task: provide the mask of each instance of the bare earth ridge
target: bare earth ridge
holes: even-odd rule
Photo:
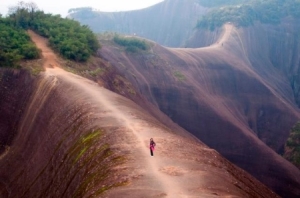
[[[225,26],[213,32],[198,31],[190,42],[191,48],[168,48],[152,42],[148,41],[151,47],[150,51],[137,53],[127,53],[112,43],[102,41],[103,47],[99,52],[99,56],[110,62],[121,73],[152,103],[182,127],[193,134],[210,147],[215,149],[232,162],[250,173],[280,195],[286,197],[298,197],[300,193],[300,171],[293,165],[279,155],[288,136],[291,128],[300,118],[300,114],[294,98],[287,72],[297,68],[284,68],[290,60],[298,64],[297,60],[289,59],[290,55],[283,56],[277,53],[279,60],[286,59],[286,63],[282,61],[281,65],[273,65],[274,54],[271,50],[278,50],[268,37],[271,33],[275,34],[272,38],[283,46],[289,46],[279,39],[278,35],[285,35],[280,27],[266,27],[259,25],[249,28],[237,28],[228,23]],[[290,23],[288,23],[286,29],[291,32]],[[266,29],[271,29],[269,33]]]
[[[114,152],[126,158],[125,163],[115,168],[115,172],[109,172],[110,179],[119,180],[126,178],[126,185],[113,188],[105,192],[101,197],[242,197],[279,197],[247,173],[228,162],[214,150],[209,148],[193,138],[184,137],[177,135],[131,101],[108,90],[89,80],[65,71],[60,68],[59,59],[47,45],[48,41],[29,30],[30,37],[42,51],[44,64],[46,71],[39,76],[39,82],[36,94],[33,93],[32,102],[26,109],[25,114],[20,125],[20,132],[5,155],[0,160],[0,195],[7,197],[38,197],[40,192],[52,196],[59,196],[70,197],[72,193],[69,189],[73,183],[65,184],[56,178],[63,178],[59,169],[52,173],[56,166],[55,158],[60,159],[62,153],[56,149],[68,148],[73,139],[72,135],[61,137],[54,129],[59,131],[66,125],[72,127],[72,121],[63,119],[73,116],[71,112],[78,109],[80,115],[87,115],[86,127],[101,128],[105,133],[105,137],[115,137],[107,140]],[[149,153],[148,143],[151,136],[156,142],[157,146],[153,158]],[[49,113],[49,120],[40,120],[38,116],[47,117]],[[41,130],[35,131],[37,125],[45,126]],[[83,105],[87,105],[92,108],[84,109],[79,109]],[[66,166],[63,159],[58,167]],[[65,112],[63,108],[73,108]],[[64,138],[59,144],[55,141]],[[115,173],[121,173],[118,177],[114,176]],[[50,159],[47,153],[53,153]],[[49,191],[54,186],[58,189]],[[47,188],[48,179],[51,182]],[[60,101],[66,101],[65,105]],[[88,167],[80,167],[84,170]],[[67,116],[60,117],[66,113]],[[60,187],[66,189],[61,191]],[[97,164],[101,166],[101,161]]]

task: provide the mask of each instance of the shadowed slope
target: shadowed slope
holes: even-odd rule
[[[290,128],[300,117],[288,79],[284,74],[274,67],[263,67],[266,60],[261,53],[248,57],[249,47],[253,41],[247,38],[241,31],[227,24],[224,32],[219,30],[211,34],[207,33],[199,40],[195,39],[190,42],[196,45],[214,44],[210,46],[197,49],[176,49],[166,48],[153,44],[152,51],[147,53],[129,54],[124,53],[109,45],[104,46],[100,52],[101,56],[113,63],[151,102],[157,106],[177,123],[192,133],[209,146],[216,149],[225,157],[249,172],[281,195],[287,197],[296,197],[300,195],[300,171],[276,153],[281,149],[287,139]]]

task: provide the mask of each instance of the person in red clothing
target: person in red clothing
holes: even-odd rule
[[[151,156],[153,156],[153,152],[155,148],[156,144],[153,139],[152,137],[150,140],[150,152]]]

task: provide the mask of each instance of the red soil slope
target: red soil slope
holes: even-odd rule
[[[198,33],[189,43],[195,47],[211,44],[211,46],[194,49],[186,48],[178,49],[166,48],[153,43],[150,52],[128,54],[109,44],[103,46],[100,55],[109,61],[125,75],[147,99],[159,108],[177,123],[192,133],[209,146],[215,149],[232,162],[246,170],[279,194],[285,197],[298,197],[300,193],[300,171],[276,153],[281,150],[292,126],[300,117],[299,113],[288,78],[283,72],[270,64],[270,59],[263,52],[265,48],[263,40],[255,41],[255,35],[260,34],[246,29],[238,29],[230,25],[225,25],[223,32],[219,30],[213,33]],[[254,49],[258,49],[259,53],[254,53]]]
[[[49,68],[54,65],[59,66],[59,60],[46,45],[45,40],[30,32],[32,38],[43,52],[46,71],[39,75],[36,79],[30,78],[29,74],[10,71],[2,71],[0,81],[0,92],[4,97],[0,97],[0,110],[7,116],[4,125],[0,119],[0,126],[15,123],[16,132],[12,135],[10,127],[1,133],[5,136],[13,135],[12,141],[6,141],[5,152],[1,152],[0,165],[0,197],[20,197],[132,197],[259,197],[279,197],[247,173],[231,164],[216,152],[193,138],[180,136],[162,124],[140,107],[131,101],[106,89],[91,81],[65,71],[57,67]],[[153,137],[157,145],[154,158],[149,156],[148,140]],[[11,85],[9,90],[6,85]]]

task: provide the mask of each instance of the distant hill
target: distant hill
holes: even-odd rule
[[[69,17],[73,18],[78,21],[89,26],[94,31],[98,33],[109,31],[117,32],[131,35],[135,35],[149,39],[169,47],[185,47],[186,41],[193,33],[194,27],[213,30],[227,22],[231,22],[238,26],[247,26],[252,25],[256,20],[265,23],[278,24],[282,18],[289,16],[300,18],[300,3],[296,0],[288,0],[284,1],[280,0],[217,0],[213,1],[207,0],[166,0],[161,3],[145,9],[125,12],[103,12],[97,11],[91,8],[78,8],[70,9],[69,13]]]
[[[163,2],[141,10],[122,12],[102,12],[96,11],[91,8],[86,8],[70,9],[70,13],[69,17],[73,18],[81,23],[89,26],[95,32],[99,33],[107,31],[111,31],[131,35],[135,35],[155,41],[163,45],[173,47],[184,46],[186,39],[192,34],[193,30],[197,23],[197,21],[206,11],[208,9],[200,5],[198,0],[167,0]]]

